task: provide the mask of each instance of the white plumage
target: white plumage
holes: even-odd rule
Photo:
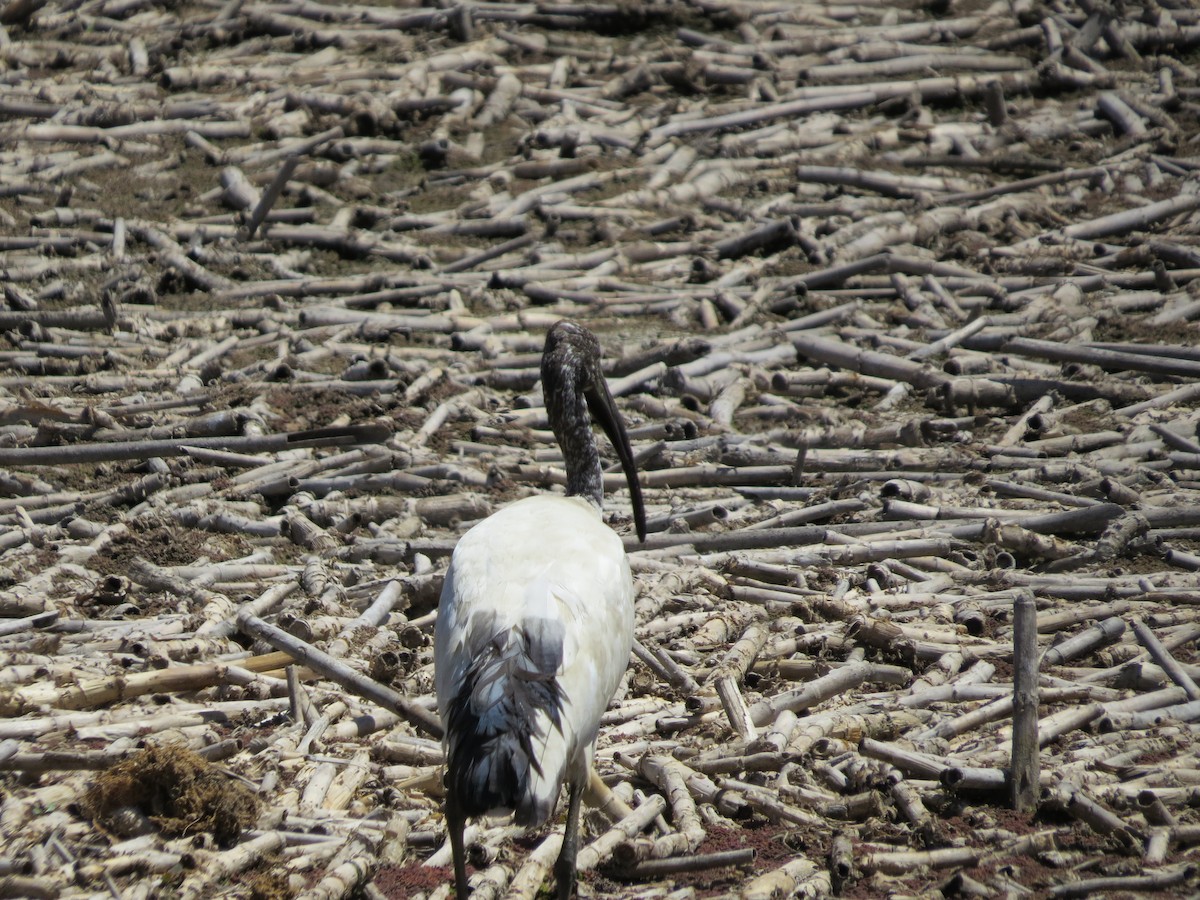
[[[598,509],[579,497],[535,496],[516,502],[482,522],[459,541],[445,586],[436,639],[436,657],[449,663],[437,669],[438,704],[445,710],[463,686],[470,667],[483,668],[470,699],[470,715],[478,718],[474,734],[504,753],[482,753],[473,781],[477,792],[504,796],[503,782],[508,773],[489,771],[507,754],[514,761],[516,793],[495,808],[514,811],[518,824],[538,825],[553,812],[566,773],[586,775],[599,721],[627,666],[633,635],[633,585],[620,538],[601,521]],[[559,702],[557,726],[552,704],[537,705],[536,691],[548,694],[551,679]],[[520,737],[529,734],[529,748],[541,771],[525,759]]]
[[[562,852],[555,867],[560,899],[569,896],[573,887],[580,797],[590,769],[599,722],[627,666],[633,639],[633,583],[621,540],[600,518],[602,474],[587,415],[589,407],[608,433],[630,481],[638,533],[644,537],[644,515],[627,436],[599,369],[599,344],[587,330],[563,321],[550,329],[543,358],[543,386],[552,426],[563,450],[568,474],[568,496],[539,495],[511,503],[468,531],[456,545],[441,596],[435,634],[435,678],[447,756],[447,817],[459,896],[467,892],[462,829],[467,816],[510,811],[519,825],[536,826],[552,816],[564,781],[570,788],[567,825]]]

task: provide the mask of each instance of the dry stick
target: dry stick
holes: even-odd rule
[[[1167,406],[1186,404],[1200,395],[1200,383],[1189,383],[1148,400],[1113,410],[1114,414],[1124,417],[1132,417],[1150,409],[1155,409]]]
[[[447,274],[470,270],[481,263],[497,258],[515,250],[536,244],[539,239],[538,235],[530,233],[516,237],[488,249],[474,253],[464,255],[457,260],[441,267],[440,271]]]
[[[77,309],[0,311],[0,330],[6,331],[15,330],[33,325],[40,325],[45,328],[61,328],[79,331],[106,330],[112,328],[112,321],[101,309]],[[118,323],[123,329],[130,324],[120,319]]]
[[[740,816],[748,813],[748,805],[745,799],[737,794],[724,791],[706,775],[691,768],[682,762],[666,756],[654,756],[653,765],[645,776],[652,781],[657,777],[652,770],[656,767],[672,771],[680,778],[697,801],[713,805],[724,816]],[[622,763],[640,771],[640,765],[622,758]]]
[[[1024,436],[1030,420],[1034,417],[1051,409],[1054,403],[1053,395],[1047,394],[1039,398],[1022,413],[1013,424],[997,442],[997,446],[1004,447],[1016,445]]]
[[[755,726],[763,726],[772,721],[778,713],[788,710],[795,712],[809,709],[832,697],[856,687],[866,679],[871,671],[871,665],[864,663],[851,663],[811,682],[798,689],[780,694],[754,704],[750,710],[751,720]]]
[[[1013,809],[1026,813],[1036,808],[1039,788],[1038,737],[1038,668],[1036,607],[1032,593],[1023,590],[1014,601],[1014,633],[1013,640],[1014,670],[1011,784]]]
[[[869,852],[859,858],[859,864],[865,872],[881,872],[893,875],[907,874],[918,868],[945,868],[953,866],[973,867],[978,864],[985,852],[983,848],[960,847],[950,847],[941,849],[925,851]]]
[[[794,170],[793,175],[799,181],[826,185],[837,184],[849,185],[864,190],[895,197],[910,198],[932,191],[946,190],[946,183],[944,179],[921,176],[897,175],[883,172],[867,171],[847,166],[827,166],[801,165]]]
[[[195,437],[111,443],[87,443],[53,447],[0,448],[0,465],[58,465],[152,458],[184,455],[189,447],[202,447],[232,450],[245,453],[268,452],[305,447],[345,446],[363,443],[381,443],[391,438],[391,429],[383,425],[363,425],[309,430],[291,433],[256,436]]]
[[[715,131],[733,127],[738,127],[783,117],[791,118],[815,112],[858,108],[875,103],[878,99],[876,92],[860,91],[841,95],[812,99],[804,99],[763,106],[746,111],[681,122],[670,122],[652,130],[649,134],[651,141],[660,141],[671,137],[703,131]]]
[[[891,782],[890,796],[897,809],[918,833],[929,833],[931,826],[931,816],[915,787],[909,781],[905,780],[893,771],[889,771],[889,778]]]
[[[266,589],[257,599],[245,603],[239,608],[247,609],[254,615],[265,615],[277,606],[298,587],[298,580],[289,580]],[[207,620],[196,629],[196,636],[218,639],[229,638],[237,629],[236,619],[232,617],[222,621]]]
[[[163,262],[179,271],[187,278],[209,292],[231,287],[233,282],[229,279],[211,272],[191,259],[178,243],[154,224],[142,221],[127,226],[139,239],[160,251]]]
[[[685,854],[694,853],[704,839],[704,828],[696,811],[696,802],[691,796],[682,768],[670,766],[661,756],[645,755],[637,765],[638,772],[662,792],[671,804],[671,817],[675,824],[683,846],[671,847],[672,851]],[[666,854],[655,852],[655,847],[650,850],[649,856],[658,857]],[[656,846],[664,839],[658,839]]]
[[[1073,608],[1060,612],[1048,613],[1038,618],[1038,633],[1052,633],[1087,621],[1118,616],[1128,612],[1131,608],[1130,601],[1121,599],[1107,603]]]
[[[1200,719],[1200,701],[1191,701],[1186,703],[1149,709],[1144,711],[1119,713],[1115,712],[1104,717],[1100,724],[1102,731],[1140,730],[1153,727],[1167,722],[1178,723],[1189,723]]]
[[[1117,640],[1125,629],[1124,619],[1114,616],[1100,622],[1048,649],[1041,659],[1040,668],[1060,665],[1084,655],[1103,645]]]
[[[299,894],[297,900],[337,900],[351,895],[368,880],[379,864],[378,852],[384,838],[383,832],[361,827],[348,836],[345,843],[329,863],[321,879],[315,884]]]
[[[250,240],[264,220],[299,164],[301,158],[297,155],[291,155],[286,158],[267,189],[258,200],[246,224],[246,238]]]
[[[398,715],[420,730],[436,738],[442,738],[443,728],[436,715],[385,686],[355,671],[351,667],[255,616],[247,610],[242,610],[237,616],[238,628],[248,635],[262,640],[279,650],[289,653],[298,661],[340,685]]]
[[[1194,879],[1194,867],[1186,862],[1171,867],[1142,875],[1113,876],[1090,878],[1067,884],[1056,885],[1049,890],[1048,896],[1052,898],[1066,898],[1087,897],[1100,894],[1138,894],[1151,891],[1163,891],[1183,884]]]
[[[862,349],[854,345],[806,333],[789,333],[788,338],[801,355],[826,365],[832,365],[869,375],[901,381],[923,388],[936,387],[947,383],[951,379],[943,373],[927,365],[887,354]]]
[[[1064,784],[1052,792],[1048,799],[1051,804],[1059,806],[1074,818],[1086,824],[1099,834],[1112,835],[1128,850],[1141,843],[1141,835],[1135,828],[1125,822],[1110,810],[1102,806],[1084,792],[1082,788]]]
[[[743,849],[722,851],[669,858],[644,860],[624,870],[629,877],[645,879],[655,879],[682,873],[701,871],[729,866],[744,866],[752,864],[756,855],[753,847]]]
[[[949,739],[965,733],[987,723],[1012,716],[1014,703],[1011,691],[1006,685],[989,685],[987,687],[1009,691],[1006,696],[1001,696],[960,716],[941,722],[922,736],[936,737]],[[1093,696],[1092,689],[1084,685],[1079,687],[1051,688],[1040,690],[1038,698],[1039,702],[1056,702],[1086,700]],[[974,699],[969,696],[955,699]],[[986,699],[988,695],[984,694],[980,699]]]
[[[835,890],[840,894],[841,886],[852,876],[854,863],[854,849],[851,837],[846,832],[839,832],[834,835],[830,848],[828,859],[828,867],[832,877]]]
[[[242,171],[235,166],[226,166],[220,173],[219,179],[224,190],[223,198],[226,203],[240,210],[249,209],[257,204],[261,198],[259,192],[255,186],[251,184]]]
[[[780,288],[793,288],[798,285],[803,285],[810,289],[840,285],[853,276],[879,272],[888,274],[899,273],[911,275],[934,275],[945,278],[960,279],[968,285],[983,288],[985,281],[978,273],[945,263],[932,262],[886,253],[878,253],[871,256],[832,266],[812,272],[786,278],[780,284]],[[889,295],[895,290],[889,288]]]
[[[1122,352],[1027,338],[1012,338],[1001,347],[1003,351],[1044,358],[1060,362],[1074,362],[1088,364],[1118,371],[1136,371],[1162,375],[1196,378],[1200,376],[1200,361],[1180,359],[1167,359],[1134,353]]]
[[[1134,631],[1140,643],[1144,646],[1151,656],[1176,684],[1182,687],[1191,701],[1200,701],[1200,688],[1156,636],[1139,617],[1132,617],[1132,623]]]
[[[751,531],[743,530],[705,534],[684,534],[662,533],[648,535],[645,542],[639,543],[635,537],[624,538],[628,552],[692,546],[699,552],[720,552],[817,544],[824,541],[829,529],[812,526]]]
[[[0,771],[18,771],[37,774],[53,771],[76,770],[104,770],[132,756],[136,751],[131,749],[119,750],[73,751],[47,751],[5,754],[4,747],[0,747]],[[6,741],[5,745],[19,746],[16,741]]]
[[[623,841],[633,838],[666,810],[667,802],[661,795],[652,794],[628,816],[619,821],[611,829],[577,852],[577,871],[582,872],[587,871],[609,858],[616,847]]]
[[[908,354],[908,359],[919,362],[941,354],[958,345],[990,324],[989,318],[985,316],[974,320],[928,345],[917,349]]]
[[[119,674],[80,680],[73,684],[38,683],[0,694],[0,716],[18,716],[33,708],[49,706],[61,709],[84,709],[147,694],[195,691],[221,684],[247,685],[257,680],[255,674],[237,666],[221,664],[201,664],[190,666],[180,666],[129,675]]]
[[[1186,193],[1164,200],[1068,226],[1062,229],[1062,234],[1068,238],[1087,239],[1117,234],[1124,234],[1137,229],[1141,229],[1154,222],[1193,210],[1200,206],[1200,193]]]
[[[801,855],[779,867],[756,877],[741,890],[740,897],[744,900],[770,900],[777,897],[801,896],[796,887],[818,873],[817,865]],[[824,896],[827,892],[821,893],[814,893],[813,896]]]
[[[212,891],[218,882],[226,880],[258,863],[261,859],[273,856],[281,851],[285,846],[283,834],[279,832],[268,832],[228,850],[209,856],[201,869],[184,880],[179,889],[179,896],[188,900],[206,895]]]
[[[1186,693],[1180,686],[1172,686],[1136,695],[1128,699],[1111,701],[1105,704],[1106,715],[1157,709],[1174,704],[1184,703],[1187,699]],[[1103,718],[1099,724],[1100,729],[1105,731],[1105,723]]]
[[[1143,857],[1147,865],[1157,865],[1163,862],[1170,847],[1171,833],[1171,828],[1167,826],[1158,826],[1149,828],[1145,851]],[[1158,806],[1163,806],[1159,800]]]
[[[1069,708],[1039,719],[1038,730],[1038,738],[1039,746],[1046,746],[1059,737],[1076,729],[1081,728],[1104,713],[1104,708],[1102,704],[1095,702],[1079,707]]]
[[[710,682],[714,685],[731,726],[743,740],[752,741],[756,735],[754,725],[748,708],[738,686],[738,682],[744,677],[769,636],[771,630],[765,622],[757,621],[750,624],[743,635],[732,647],[710,675]]]
[[[1099,94],[1097,98],[1097,110],[1114,123],[1118,127],[1121,134],[1138,137],[1146,136],[1147,130],[1140,116],[1114,92],[1106,91]]]
[[[656,642],[647,645],[640,641],[634,640],[633,651],[638,658],[667,683],[681,692],[689,696],[697,693],[700,685],[685,671]]]
[[[16,634],[33,629],[47,627],[54,624],[60,616],[57,610],[50,610],[25,617],[13,619],[0,623],[0,636]]]
[[[869,737],[862,737],[858,745],[859,753],[866,757],[885,761],[905,773],[921,779],[937,780],[952,767],[949,761],[929,754],[906,750],[895,744],[879,741]]]
[[[831,518],[846,513],[858,512],[869,507],[866,503],[856,498],[830,501],[826,503],[810,505],[804,508],[780,514],[751,524],[744,530],[758,530],[782,527],[793,527],[808,522]]]
[[[231,717],[248,711],[269,714],[286,707],[287,698],[274,698],[267,700],[236,701],[209,704],[201,711],[190,705],[187,712],[147,717],[145,713],[138,711],[122,714],[107,710],[96,712],[57,713],[47,716],[6,721],[0,724],[0,738],[32,739],[54,731],[84,729],[98,729],[100,737],[106,737],[110,733],[143,735],[171,727],[201,725],[210,722],[230,722]]]
[[[533,900],[544,882],[561,850],[563,838],[563,831],[560,827],[553,831],[530,853],[525,862],[512,879],[507,896],[512,900]]]

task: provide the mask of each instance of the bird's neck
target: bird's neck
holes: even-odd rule
[[[574,391],[566,392],[559,415],[551,417],[555,436],[564,456],[567,475],[567,495],[580,496],[589,500],[599,508],[603,506],[603,485],[601,463],[586,404],[582,395]]]

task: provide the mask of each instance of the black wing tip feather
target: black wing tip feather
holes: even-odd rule
[[[526,680],[511,675],[503,703],[510,706],[506,728],[488,728],[472,707],[472,697],[489,667],[503,666],[504,660],[495,654],[486,653],[476,659],[467,672],[459,690],[451,700],[446,711],[447,788],[455,793],[464,816],[478,816],[497,810],[514,810],[519,824],[531,825],[542,821],[549,811],[530,807],[528,801],[529,768],[544,778],[545,772],[534,750],[532,724],[539,709],[545,711],[557,729],[562,730],[563,693],[555,679]]]

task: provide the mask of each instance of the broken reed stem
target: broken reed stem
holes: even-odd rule
[[[748,866],[754,862],[755,852],[752,847],[734,850],[720,851],[673,858],[643,860],[625,870],[627,876],[636,878],[655,879],[678,874],[702,871],[729,866]]]
[[[104,443],[85,443],[56,447],[0,448],[0,465],[12,466],[80,464],[184,455],[189,447],[201,447],[231,450],[244,453],[272,452],[290,448],[352,445],[360,443],[377,443],[387,440],[391,434],[390,429],[377,424],[313,430],[284,434],[255,436],[201,437]]]
[[[665,811],[668,802],[660,795],[652,794],[645,799],[632,813],[613,825],[613,827],[586,846],[580,849],[577,856],[577,871],[584,872],[607,860],[621,841],[634,837]]]
[[[243,632],[293,656],[296,660],[355,693],[402,717],[419,730],[435,738],[441,738],[443,731],[440,721],[436,715],[381,684],[363,676],[335,658],[324,653],[259,618],[244,609],[237,616],[238,626]]]
[[[1158,663],[1171,679],[1185,691],[1189,700],[1194,701],[1200,700],[1200,688],[1157,637],[1145,624],[1140,617],[1134,616],[1132,620],[1133,629],[1140,643],[1144,646],[1156,663]]]

